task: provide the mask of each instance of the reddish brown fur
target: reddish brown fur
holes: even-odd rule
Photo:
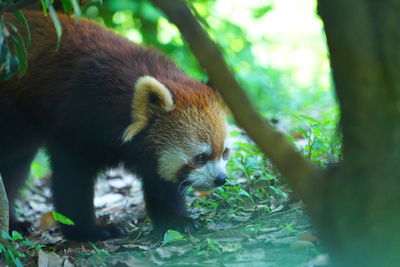
[[[225,113],[221,106],[221,101],[209,87],[189,79],[186,81],[182,81],[178,84],[168,81],[163,82],[173,93],[176,104],[176,110],[165,115],[165,120],[160,121],[155,125],[154,130],[149,132],[149,138],[157,141],[161,143],[165,142],[165,137],[171,143],[171,135],[166,136],[160,135],[158,129],[162,129],[163,132],[174,133],[175,140],[176,144],[188,143],[188,145],[195,143],[200,143],[204,142],[210,144],[213,149],[213,153],[211,158],[216,158],[221,157],[224,149],[224,143],[227,133],[225,118]]]
[[[221,101],[209,87],[188,77],[169,60],[155,51],[143,48],[86,19],[82,19],[78,22],[64,15],[59,16],[63,29],[62,42],[59,52],[55,51],[56,35],[50,17],[43,17],[42,12],[25,12],[32,34],[32,46],[29,50],[29,70],[23,78],[0,83],[0,168],[11,205],[15,199],[18,189],[26,175],[31,160],[39,147],[45,146],[49,154],[53,173],[52,191],[56,209],[77,223],[75,227],[63,226],[63,231],[68,238],[78,240],[106,239],[121,234],[117,227],[96,226],[93,203],[93,183],[98,172],[121,163],[128,169],[142,177],[147,210],[155,226],[162,229],[178,228],[188,223],[183,197],[178,190],[178,184],[162,180],[157,172],[157,159],[160,146],[166,143],[184,146],[196,141],[202,141],[212,143],[214,158],[221,156],[223,149],[223,140],[226,135],[224,112],[221,107]],[[135,81],[145,75],[152,76],[165,85],[173,94],[176,108],[173,112],[155,114],[150,121],[150,125],[134,137],[132,141],[124,144],[120,138],[131,122],[131,110]],[[6,14],[6,19],[16,25],[26,38],[23,27],[12,15]],[[16,220],[11,217],[11,228],[17,227]]]

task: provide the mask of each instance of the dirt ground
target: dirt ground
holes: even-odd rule
[[[32,242],[39,245],[46,245],[39,251],[27,251],[24,263],[28,266],[152,266],[160,265],[171,266],[326,266],[329,260],[320,247],[300,202],[284,203],[271,211],[253,210],[243,217],[235,216],[236,223],[222,218],[214,219],[211,214],[203,230],[188,235],[171,232],[162,238],[151,234],[152,226],[145,213],[140,181],[121,170],[114,170],[99,178],[96,188],[95,205],[100,222],[118,222],[130,231],[124,238],[92,243],[77,243],[64,240],[48,212],[52,211],[51,198],[47,177],[30,181],[22,199],[17,205],[21,217],[34,222],[37,230],[28,237]],[[188,196],[189,210],[196,214],[196,208],[190,204],[197,196]]]

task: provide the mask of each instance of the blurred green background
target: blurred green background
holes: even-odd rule
[[[187,2],[208,32],[221,48],[227,61],[239,81],[260,111],[268,117],[280,117],[295,113],[310,116],[319,120],[336,120],[337,110],[331,86],[329,64],[322,23],[316,14],[316,1],[312,0],[192,0]],[[135,42],[159,48],[172,59],[191,76],[200,79],[206,80],[206,75],[197,63],[178,31],[148,0],[104,0],[90,3],[83,11],[83,15],[104,24]]]

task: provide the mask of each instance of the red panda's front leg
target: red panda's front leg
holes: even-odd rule
[[[52,190],[56,211],[69,218],[74,222],[73,226],[61,224],[62,231],[66,238],[76,241],[92,241],[109,239],[121,236],[124,232],[120,227],[113,225],[97,225],[96,221],[93,202],[94,192],[94,183],[97,171],[89,162],[83,159],[82,154],[65,150],[54,146],[49,148],[51,162],[53,174],[52,181]]]
[[[160,179],[143,179],[143,185],[146,208],[147,212],[153,223],[155,230],[162,234],[167,230],[177,230],[183,232],[192,232],[199,229],[200,224],[189,217],[188,218],[184,196],[179,190],[179,185],[176,183],[164,181]]]

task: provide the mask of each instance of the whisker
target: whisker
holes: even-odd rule
[[[178,188],[178,192],[182,192],[181,191],[182,184],[183,186],[185,182],[189,182],[189,178],[184,179],[179,185]],[[183,189],[189,188],[187,187]],[[185,189],[183,192],[184,194]]]

